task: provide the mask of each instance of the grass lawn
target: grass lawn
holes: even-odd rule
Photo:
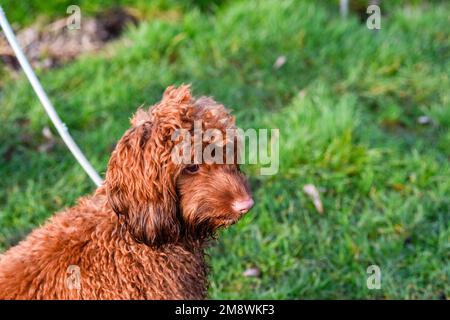
[[[211,95],[232,109],[241,128],[280,128],[280,171],[274,176],[259,176],[257,168],[248,164],[244,169],[250,175],[256,207],[235,226],[221,232],[217,245],[210,249],[211,276],[210,299],[253,298],[257,299],[280,298],[388,298],[429,299],[450,298],[450,35],[449,4],[443,3],[393,6],[382,19],[382,29],[377,32],[369,30],[355,16],[343,21],[331,2],[266,0],[224,2],[211,13],[192,7],[168,7],[180,14],[156,16],[127,31],[120,41],[109,44],[100,54],[84,56],[61,68],[39,74],[44,86],[75,139],[96,168],[103,173],[113,145],[129,125],[128,119],[140,104],[150,105],[159,100],[165,87],[171,84],[192,83],[195,95]],[[55,132],[25,77],[1,81],[0,102],[0,250],[5,249],[56,211],[75,203],[77,198],[94,190],[94,186],[59,139],[56,148],[46,154],[36,151],[45,140],[42,128],[48,126]],[[309,182],[321,189],[324,213],[320,215],[302,189]],[[377,264],[382,274],[380,291],[366,289],[367,266]],[[242,272],[255,266],[261,269],[261,278],[243,277]],[[287,62],[278,69],[272,67],[279,56],[285,56]],[[417,118],[427,116],[428,123],[420,124]]]

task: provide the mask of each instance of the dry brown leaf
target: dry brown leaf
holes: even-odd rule
[[[243,276],[248,277],[260,277],[261,273],[260,269],[256,267],[253,267],[248,269],[243,272]]]
[[[305,186],[304,184],[303,190],[310,198],[312,200],[315,207],[318,213],[319,212],[321,215],[323,212],[323,206],[318,189],[312,184],[306,184]]]
[[[275,69],[279,69],[287,62],[287,58],[286,57],[282,55],[283,56],[279,56],[276,60],[273,66]]]

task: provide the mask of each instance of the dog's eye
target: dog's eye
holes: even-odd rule
[[[194,164],[196,165],[191,165],[186,167],[185,170],[186,172],[191,173],[196,173],[199,169],[199,165],[198,165]]]

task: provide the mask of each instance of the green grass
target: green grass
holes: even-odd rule
[[[181,12],[178,21],[155,18],[126,33],[123,40],[108,46],[103,53],[83,57],[60,69],[39,74],[43,84],[74,137],[96,167],[103,173],[113,145],[128,126],[128,119],[140,104],[150,105],[159,99],[164,88],[170,84],[193,83],[194,93],[211,95],[233,109],[241,128],[280,128],[280,172],[273,176],[258,176],[256,167],[247,165],[257,205],[240,223],[221,233],[217,246],[210,250],[212,268],[210,298],[379,298],[436,299],[450,296],[450,214],[450,42],[448,4],[396,6],[382,18],[382,30],[371,32],[354,17],[343,21],[332,5],[312,2],[267,0],[263,2],[226,2],[211,15],[194,8]],[[25,79],[7,81],[0,93],[0,176],[0,246],[5,248],[19,236],[41,223],[56,210],[74,204],[78,197],[95,188],[60,141],[51,153],[39,153],[36,148],[44,141],[40,130],[50,122]],[[320,187],[325,213],[318,214],[302,189],[308,182]],[[366,269],[371,264],[379,264],[382,274],[382,290],[367,290]],[[244,278],[242,272],[253,265],[262,270],[261,278]],[[287,63],[276,71],[272,65],[279,55],[286,55]],[[432,119],[431,125],[419,125],[416,119],[424,114]]]
[[[161,13],[176,10],[186,11],[197,8],[205,12],[212,12],[221,4],[226,0],[188,0],[184,1],[174,0],[97,0],[93,1],[87,0],[75,0],[29,1],[3,0],[0,3],[7,14],[8,18],[15,26],[22,27],[29,25],[36,21],[50,21],[54,19],[68,16],[67,10],[69,6],[76,5],[80,7],[81,17],[91,16],[108,9],[120,6],[132,9],[141,18],[150,18]]]

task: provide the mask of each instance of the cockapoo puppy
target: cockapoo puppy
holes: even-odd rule
[[[165,91],[161,102],[146,110],[139,109],[131,121],[132,125],[119,141],[109,160],[105,181],[92,195],[80,199],[77,205],[54,215],[46,224],[35,230],[24,240],[0,256],[0,299],[201,299],[206,297],[208,282],[207,278],[208,268],[205,262],[205,251],[216,230],[234,223],[254,205],[248,183],[237,162],[189,164],[174,160],[174,149],[186,139],[172,139],[178,129],[193,134],[195,121],[201,122],[201,130],[215,129],[226,136],[227,129],[234,129],[234,119],[224,106],[207,97],[193,98],[188,85],[177,88],[170,87]],[[202,139],[201,151],[213,143],[224,148],[230,140],[216,141]]]

